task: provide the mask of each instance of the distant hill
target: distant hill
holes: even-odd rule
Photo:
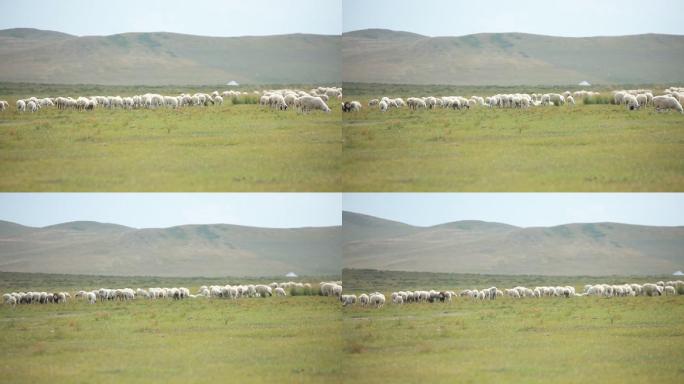
[[[128,276],[143,275],[184,277],[205,276],[274,276],[294,272],[300,275],[326,275],[339,274],[341,270],[340,227],[281,229],[258,228],[219,224],[205,225],[189,225],[166,228],[136,229],[118,225],[93,222],[72,222],[41,228],[28,227],[8,222],[0,222],[0,271]]]
[[[240,83],[261,84],[335,84],[340,82],[340,36],[297,34],[269,36],[211,37],[166,33],[128,33],[105,36],[86,36],[80,37],[57,32],[32,29],[9,29],[0,31],[0,55],[2,62],[0,81],[44,83],[121,85],[163,85],[224,84],[233,79]]]
[[[522,228],[505,224],[474,221],[462,221],[429,227],[417,227],[346,211],[343,215],[343,248],[345,268],[405,271],[466,273],[549,275],[648,275],[669,274],[684,268],[684,227],[653,227],[611,223],[571,224],[552,227]]]
[[[544,85],[577,84],[585,79],[593,84],[643,84],[647,83],[680,84],[684,81],[684,71],[681,64],[684,60],[684,36],[656,34],[610,37],[558,37],[517,33],[485,33],[455,37],[429,37],[411,33],[377,29],[371,29],[343,33],[342,38],[343,82],[418,84],[485,85]]]

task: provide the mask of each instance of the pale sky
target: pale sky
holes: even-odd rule
[[[257,1],[235,0],[116,0],[112,1],[74,0],[34,0],[14,2],[3,1],[0,7],[0,29],[17,28],[33,28],[58,31],[76,35],[107,35],[128,32],[171,32],[210,36],[273,35],[275,34],[306,33],[336,35],[341,33],[341,0],[261,0]]]
[[[479,220],[505,223],[523,227],[560,225],[570,223],[607,222],[663,226],[684,226],[684,194],[670,193],[453,193],[162,193],[0,193],[0,219],[37,227],[72,221],[86,220],[120,224],[138,228],[155,228],[186,224],[203,224],[222,223],[261,227],[288,228],[311,226],[341,226],[341,210],[347,210],[420,226],[427,226],[462,220]]]
[[[137,228],[161,228],[186,224],[212,224],[219,223],[261,227],[284,228],[334,226],[341,226],[341,194],[336,193],[69,193],[0,193],[0,219],[30,226],[39,227],[71,221],[94,221],[119,224]]]
[[[418,226],[429,226],[462,220],[478,220],[504,223],[522,227],[551,226],[572,223],[608,222],[661,226],[684,226],[684,194],[672,193],[667,194],[655,193],[417,193],[344,193],[343,198],[343,209]]]
[[[380,28],[413,32],[429,36],[458,36],[486,32],[516,32],[560,36],[607,36],[641,34],[646,33],[684,34],[684,0],[573,0],[567,1],[545,0],[490,0],[484,1],[462,0],[343,0],[343,32],[371,28]]]

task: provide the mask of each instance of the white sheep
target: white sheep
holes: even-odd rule
[[[356,295],[352,295],[354,294],[350,295],[344,295],[340,296],[340,300],[343,304],[343,306],[352,305],[356,303],[357,299]]]
[[[386,112],[388,108],[388,104],[385,100],[381,100],[379,104],[379,108],[381,112]]]
[[[380,308],[384,305],[386,300],[384,295],[380,293],[376,292],[370,295],[369,300],[370,305],[374,305],[376,308]]]
[[[360,294],[358,298],[360,305],[365,306],[369,304],[370,303],[370,299],[368,295],[366,294]]]
[[[296,104],[302,112],[308,112],[314,110],[320,110],[330,114],[331,111],[327,104],[323,100],[321,97],[306,96],[302,96],[296,100]]]
[[[622,103],[623,104],[627,105],[630,110],[634,110],[639,109],[640,105],[635,95],[627,94],[623,96]]]
[[[684,114],[684,110],[682,106],[678,100],[671,96],[655,96],[652,101],[655,108],[658,112],[666,110],[673,109],[678,111]]]

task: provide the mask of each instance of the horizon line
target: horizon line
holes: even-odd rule
[[[640,224],[623,222],[607,221],[585,222],[568,222],[560,224],[545,226],[522,226],[508,223],[501,221],[489,221],[478,219],[463,219],[450,221],[429,225],[422,225],[412,224],[402,221],[355,211],[347,210],[342,210],[343,213],[350,213],[393,222],[418,228],[431,228],[449,224],[464,222],[479,222],[493,224],[500,224],[522,229],[543,228],[551,228],[570,225],[599,224],[614,224],[636,226],[660,228],[680,228],[684,227],[684,224],[674,225],[658,225]],[[344,225],[344,217],[343,219],[343,227]]]

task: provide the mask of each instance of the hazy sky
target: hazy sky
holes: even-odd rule
[[[206,224],[221,223],[263,227],[288,228],[311,226],[328,226],[341,225],[341,195],[334,193],[299,194],[283,193],[142,193],[2,193],[0,197],[0,220],[10,221],[30,226],[40,227],[64,222],[82,220],[114,223],[139,228],[155,228],[186,224]]]
[[[651,33],[684,34],[684,0],[573,0],[569,1],[531,0],[492,0],[484,1],[462,0],[378,0],[374,1],[356,0],[343,0],[343,31],[371,28],[381,28],[414,32],[430,36],[456,36],[484,32],[517,32],[561,36],[597,36]]]
[[[411,194],[397,193],[349,194],[344,193],[342,209],[420,226],[427,226],[462,220],[479,220],[505,223],[524,227],[535,226],[549,226],[581,222],[602,222],[606,221],[623,223],[665,226],[675,226],[684,225],[684,194],[626,193],[621,194],[603,193],[576,194],[570,193],[536,193],[527,194],[505,193],[444,194],[436,193]]]
[[[341,0],[261,0],[257,1],[235,0],[117,0],[113,1],[73,0],[32,0],[34,1],[4,2],[0,14],[0,29],[27,27],[59,31],[77,35],[107,35],[125,32],[152,32],[161,31],[213,36],[267,35],[294,33],[341,34]]]

